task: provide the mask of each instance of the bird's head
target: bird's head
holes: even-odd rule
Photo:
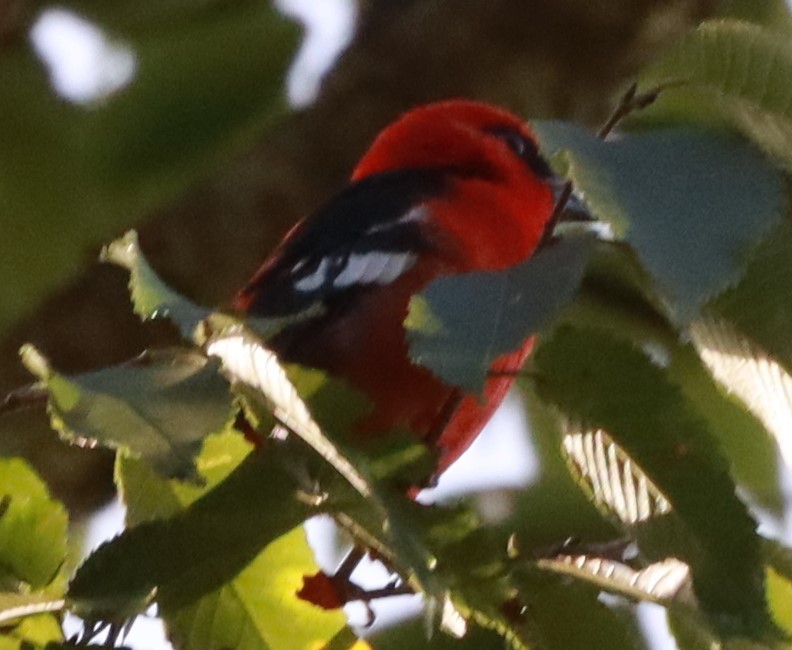
[[[526,123],[515,115],[503,109],[476,101],[456,99],[429,104],[409,111],[382,131],[357,166],[352,177],[353,182],[375,174],[401,169],[430,168],[442,169],[462,176],[498,179],[505,177],[531,177],[540,182],[548,182],[554,175],[539,153],[535,137]]]

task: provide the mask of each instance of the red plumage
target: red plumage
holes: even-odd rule
[[[358,426],[361,436],[377,435],[394,426],[406,426],[418,436],[439,446],[438,472],[442,472],[470,445],[491,416],[514,380],[507,373],[518,370],[530,351],[531,341],[495,362],[493,377],[487,379],[484,396],[464,395],[410,360],[403,326],[410,298],[438,276],[474,271],[503,269],[527,259],[539,244],[554,208],[551,171],[539,156],[532,132],[519,118],[499,108],[462,99],[423,106],[408,113],[382,131],[353,172],[350,185],[316,213],[294,227],[245,288],[236,296],[235,307],[254,316],[272,316],[297,313],[321,302],[321,314],[286,329],[269,343],[282,360],[319,368],[345,380],[371,398],[373,412]]]

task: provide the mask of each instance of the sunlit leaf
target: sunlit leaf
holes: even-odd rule
[[[22,459],[6,459],[0,459],[0,497],[6,506],[0,518],[0,578],[7,589],[16,589],[21,581],[35,588],[50,584],[66,557],[68,516],[62,505],[51,498],[44,484]]]
[[[197,650],[221,650],[232,647],[242,650],[259,650],[320,647],[331,639],[347,622],[342,610],[328,612],[296,597],[305,576],[317,571],[312,553],[306,542],[303,530],[299,527],[273,541],[245,568],[229,583],[194,604],[172,611],[168,608],[163,612],[174,640],[189,648]]]
[[[792,377],[777,363],[753,343],[743,337],[725,322],[710,319],[694,323],[691,329],[692,338],[700,355],[715,377],[730,391],[737,395],[762,422],[775,438],[788,466],[792,464]]]
[[[43,649],[50,650],[61,646],[57,643],[63,640],[63,634],[59,621],[55,616],[47,614],[29,615],[12,628],[4,627],[4,632],[0,637],[0,650],[24,650]]]
[[[564,448],[575,471],[591,490],[593,501],[616,515],[623,524],[632,525],[666,514],[671,511],[671,506],[665,497],[618,445],[613,442],[608,434],[602,430],[582,432],[576,427],[569,426],[563,440]]]
[[[304,401],[273,352],[267,349],[260,340],[248,329],[241,325],[233,323],[227,327],[211,333],[204,346],[208,354],[219,359],[232,382],[242,384],[252,390],[251,396],[260,396],[279,422],[302,438],[334,467],[364,496],[371,495],[371,490],[367,480],[327,437],[312,416]]]

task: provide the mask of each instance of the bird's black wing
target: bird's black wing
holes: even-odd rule
[[[420,169],[396,171],[373,175],[349,185],[315,213],[301,222],[266,262],[260,271],[240,293],[238,299],[250,315],[272,317],[297,314],[320,302],[326,304],[335,299],[374,285],[387,285],[413,266],[418,254],[433,245],[427,235],[425,202],[443,192],[449,176],[441,170]]]

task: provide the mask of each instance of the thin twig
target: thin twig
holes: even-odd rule
[[[616,107],[597,133],[597,137],[603,140],[629,115],[633,112],[645,108],[654,102],[663,88],[659,86],[652,90],[644,93],[637,93],[637,83],[633,83],[624,93]],[[559,194],[551,216],[546,226],[539,247],[544,246],[551,241],[557,224],[573,193],[573,181],[567,181]]]

